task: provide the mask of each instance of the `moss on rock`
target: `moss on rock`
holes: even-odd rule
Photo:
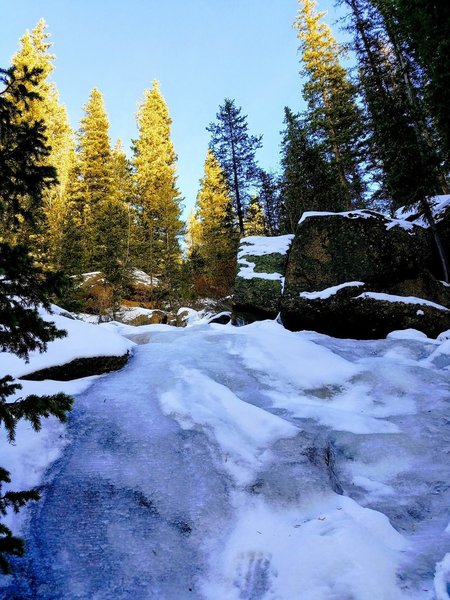
[[[238,262],[238,268],[248,266],[243,260],[254,265],[253,270],[255,276],[249,279],[239,276],[239,271],[236,278],[233,296],[233,312],[253,314],[255,318],[273,318],[277,314],[279,310],[283,284],[283,276],[286,266],[287,256],[280,253],[270,253],[258,256],[256,255],[245,255],[241,252],[240,258]],[[280,279],[267,279],[262,277],[258,277],[258,274],[280,274]]]

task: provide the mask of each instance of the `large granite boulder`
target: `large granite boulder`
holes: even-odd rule
[[[300,221],[296,236],[282,236],[278,238],[256,237],[244,238],[241,242],[238,257],[239,268],[234,291],[234,323],[249,322],[256,319],[273,318],[279,314],[285,326],[293,330],[308,329],[340,337],[370,338],[383,337],[393,329],[415,328],[431,336],[450,328],[450,286],[441,281],[431,271],[433,263],[432,241],[428,230],[420,220],[392,219],[369,209],[342,213],[305,213]]]
[[[450,311],[447,307],[419,297],[367,291],[367,286],[362,282],[349,282],[316,292],[300,292],[295,310],[282,312],[283,325],[292,330],[312,330],[336,337],[363,339],[383,338],[391,331],[401,329],[416,329],[424,332],[430,337],[435,337],[450,326]]]
[[[295,299],[299,291],[316,291],[351,281],[363,281],[368,284],[386,287],[393,283],[406,278],[414,278],[421,270],[426,261],[428,249],[422,242],[423,229],[419,226],[403,221],[393,220],[373,211],[364,210],[344,213],[304,213],[300,221],[290,254],[289,262],[286,273],[286,287],[283,303],[289,302],[290,295]]]
[[[233,312],[236,319],[253,320],[257,318],[274,318],[278,313],[280,306],[280,301],[284,286],[284,275],[286,267],[287,254],[294,235],[287,235],[275,237],[252,236],[241,239],[238,255],[238,272],[236,278],[233,296]]]
[[[427,232],[421,224],[386,217],[373,211],[353,211],[346,213],[305,213],[302,217],[291,250],[286,273],[285,288],[281,303],[281,315],[284,325],[293,330],[310,329],[339,337],[371,338],[384,336],[393,329],[415,328],[434,336],[449,326],[450,288],[438,280],[424,267],[430,264],[431,250]]]

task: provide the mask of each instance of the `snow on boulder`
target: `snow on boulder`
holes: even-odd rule
[[[424,260],[421,240],[422,228],[398,219],[394,220],[374,211],[360,210],[341,213],[305,213],[300,220],[290,256],[286,277],[286,291],[296,294],[301,291],[316,291],[351,281],[386,283],[416,275],[421,270]]]
[[[255,236],[246,237],[241,240],[238,255],[238,271],[235,283],[233,301],[235,313],[248,313],[268,317],[274,317],[279,309],[279,302],[284,286],[284,274],[286,265],[287,255],[294,236],[289,235],[275,237]]]
[[[37,380],[50,379],[69,380],[92,375],[96,375],[120,368],[127,362],[130,350],[134,344],[113,331],[64,316],[64,311],[53,305],[53,315],[42,309],[39,314],[46,320],[54,322],[57,327],[66,331],[68,336],[48,343],[47,351],[43,353],[31,352],[27,362],[13,354],[5,352],[1,353],[0,368],[0,376],[8,374],[16,378]]]
[[[410,206],[404,206],[398,209],[395,213],[395,219],[405,220],[413,224],[419,225],[425,228],[429,228],[429,224],[423,214],[423,210],[418,202]],[[450,210],[450,195],[439,195],[430,198],[428,200],[434,218],[437,223],[443,220]]]
[[[420,226],[429,232],[426,239],[430,249],[431,257],[428,267],[433,273],[442,274],[442,269],[440,260],[435,243],[429,230],[429,224],[419,203],[398,209],[395,214],[396,218],[408,220],[415,226]],[[429,198],[428,200],[434,220],[435,220],[438,234],[445,249],[450,248],[450,195],[440,195]]]
[[[168,324],[168,314],[162,310],[156,309],[147,309],[139,306],[133,307],[123,306],[116,316],[116,320],[123,323],[136,326],[155,324]]]
[[[448,321],[448,314],[442,314],[450,304],[449,289],[426,270],[431,258],[430,244],[425,240],[429,233],[420,225],[412,223],[401,217],[391,219],[375,211],[360,210],[340,213],[305,212],[300,220],[287,265],[285,288],[281,303],[281,319],[287,327],[294,330],[309,329],[339,337],[372,338],[383,337],[394,329],[415,328],[435,337]],[[397,306],[392,305],[396,297],[398,302]],[[353,301],[359,296],[358,302]]]

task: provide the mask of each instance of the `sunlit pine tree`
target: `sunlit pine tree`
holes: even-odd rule
[[[90,270],[96,268],[95,260],[96,256],[95,245],[95,223],[101,204],[109,198],[113,190],[113,169],[109,133],[109,123],[102,94],[94,87],[84,108],[85,113],[81,121],[78,134],[77,153],[79,161],[79,177],[77,183],[77,193],[83,204],[82,209],[82,222],[86,261],[84,268]]]
[[[27,31],[21,39],[19,49],[13,57],[12,62],[18,79],[23,78],[27,72],[37,69],[37,85],[33,87],[27,79],[22,83],[32,95],[20,102],[18,119],[29,124],[42,120],[45,127],[45,135],[48,141],[49,152],[44,161],[56,169],[58,184],[45,191],[40,215],[34,215],[34,231],[32,237],[35,254],[40,252],[45,254],[48,262],[56,264],[61,241],[63,219],[65,214],[65,194],[70,169],[73,158],[74,144],[73,132],[68,120],[66,107],[60,103],[58,91],[54,82],[49,80],[54,70],[55,55],[50,51],[52,45],[45,21],[42,18],[31,32]],[[23,224],[17,238],[23,241],[29,241],[30,230]],[[40,234],[36,240],[36,228],[40,229]],[[40,246],[39,251],[36,245]]]
[[[99,201],[95,214],[94,227],[94,254],[93,261],[96,269],[102,272],[111,292],[111,308],[113,313],[119,309],[129,277],[130,265],[130,247],[132,223],[132,204],[133,192],[131,170],[129,162],[118,139],[111,156],[113,179],[113,185],[110,194]]]
[[[204,165],[204,174],[200,182],[200,187],[197,198],[197,205],[196,220],[190,223],[191,231],[191,237],[195,242],[195,257],[197,268],[193,270],[197,274],[199,286],[204,294],[219,297],[228,294],[231,289],[235,273],[238,232],[234,224],[233,205],[233,200],[226,176],[213,152],[209,148]]]
[[[136,189],[136,203],[138,207],[138,258],[140,262],[136,265],[149,274],[152,280],[159,281],[161,289],[165,289],[167,295],[171,295],[181,264],[181,252],[178,238],[183,224],[180,218],[180,193],[176,184],[176,156],[170,135],[172,122],[167,105],[160,91],[158,82],[154,81],[151,89],[146,91],[137,113],[138,137],[134,144],[134,154],[133,161]]]
[[[247,207],[245,215],[245,230],[247,236],[263,236],[266,234],[266,230],[263,207],[258,197],[255,194],[251,199]]]

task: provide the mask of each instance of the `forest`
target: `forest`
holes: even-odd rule
[[[280,106],[281,140],[279,163],[269,172],[258,166],[258,151],[263,146],[263,136],[249,130],[248,117],[236,98],[225,98],[219,107],[210,107],[215,120],[204,124],[209,136],[195,207],[183,221],[183,198],[177,183],[177,153],[171,138],[172,118],[163,94],[164,82],[153,81],[143,93],[136,115],[137,137],[126,150],[121,140],[110,140],[108,112],[101,91],[94,87],[86,101],[79,127],[75,130],[52,77],[55,67],[51,36],[44,18],[22,36],[11,63],[0,70],[0,350],[25,360],[35,351],[44,352],[48,344],[67,335],[60,326],[41,318],[53,303],[72,313],[90,313],[108,324],[124,306],[175,311],[180,307],[202,308],[204,301],[226,302],[233,292],[240,240],[253,236],[294,236],[302,215],[307,211],[332,213],[368,209],[391,217],[402,206],[423,214],[439,258],[440,280],[449,284],[448,250],[440,237],[432,210],[432,197],[450,194],[450,7],[425,0],[336,0],[343,15],[338,23],[329,23],[315,0],[299,0],[294,25],[299,44],[299,85],[306,109],[299,113]],[[11,375],[0,375],[0,419],[10,443],[15,441],[18,422],[26,419],[37,432],[49,415],[64,423],[74,403],[70,393],[16,396],[21,387]],[[0,467],[0,514],[3,518],[41,496],[38,489],[17,492],[8,489],[14,474]],[[24,540],[0,522],[0,568],[6,575],[25,551]],[[164,415],[171,415],[172,401],[183,429],[182,411],[168,391],[162,402]],[[183,370],[179,378],[186,396],[196,396]],[[331,27],[344,29],[348,44],[339,44]],[[324,388],[334,394],[342,382],[331,378]],[[332,476],[332,452],[326,444],[326,465]],[[203,375],[195,370],[194,379],[201,389]],[[198,337],[199,360],[205,360],[202,343]],[[145,276],[145,287],[135,285],[138,276]],[[245,598],[260,598],[253,588]],[[334,354],[336,370],[345,369]],[[276,425],[284,435],[292,427]],[[231,363],[238,350],[226,357]]]
[[[63,305],[96,311],[117,309],[126,295],[131,268],[144,270],[155,284],[146,300],[150,308],[196,301],[198,297],[222,298],[230,294],[234,280],[237,244],[241,236],[292,234],[303,211],[340,211],[369,207],[389,214],[401,206],[421,204],[430,220],[427,198],[448,192],[449,153],[448,80],[446,61],[448,40],[445,15],[418,1],[414,11],[408,2],[342,0],[345,16],[339,26],[346,29],[351,41],[348,48],[340,46],[314,1],[300,2],[296,22],[305,112],[297,114],[285,106],[280,163],[272,173],[259,168],[256,156],[263,139],[248,132],[247,118],[235,99],[226,98],[218,110],[215,122],[206,125],[211,135],[196,205],[186,224],[182,220],[182,196],[177,186],[176,151],[171,141],[171,117],[157,81],[145,92],[136,115],[138,134],[129,159],[119,139],[111,146],[108,117],[100,89],[92,89],[78,130],[74,132],[51,76],[54,66],[51,37],[44,20],[22,38],[9,70],[3,71],[4,97],[12,97],[15,86],[24,86],[31,97],[20,102],[17,118],[26,125],[42,124],[47,154],[42,164],[56,171],[39,204],[27,207],[27,219],[17,218],[17,211],[6,201],[1,223],[4,242],[25,244],[44,270],[57,271],[71,277],[72,290],[66,289]],[[104,288],[94,302],[84,297],[76,278],[87,272],[102,272]],[[447,274],[446,257],[441,256]]]

